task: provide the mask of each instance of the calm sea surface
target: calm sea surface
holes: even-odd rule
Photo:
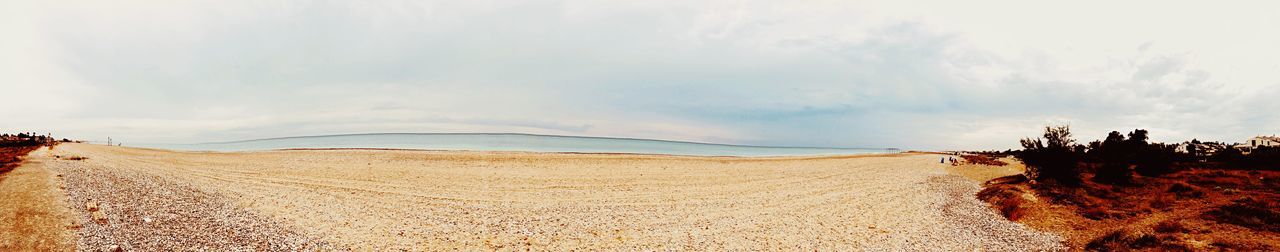
[[[617,153],[659,154],[705,156],[794,156],[884,153],[898,153],[898,148],[837,148],[748,146],[640,139],[516,134],[397,134],[361,134],[295,137],[212,143],[188,144],[139,144],[134,146],[179,150],[224,151],[244,151],[301,148],[383,148],[437,150],[505,151],[554,152]]]

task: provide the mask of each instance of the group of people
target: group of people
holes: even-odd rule
[[[950,161],[952,165],[958,165],[959,160],[952,156],[948,156],[940,159],[940,163],[945,163],[948,161]]]

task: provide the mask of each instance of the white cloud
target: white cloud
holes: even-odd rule
[[[557,1],[203,2],[4,2],[0,8],[0,53],[0,89],[23,95],[1,101],[0,130],[46,130],[84,138],[114,137],[136,141],[195,142],[295,135],[368,132],[467,132],[494,131],[634,137],[777,145],[887,146],[911,148],[1009,148],[1047,122],[1070,122],[1082,139],[1100,138],[1109,130],[1152,129],[1154,140],[1175,141],[1193,137],[1232,141],[1251,135],[1280,132],[1280,122],[1268,112],[1278,109],[1280,57],[1280,20],[1270,13],[1279,5],[1269,2],[1206,3],[1165,1],[1038,3],[1019,1],[946,2],[920,1],[656,1],[629,2]]]

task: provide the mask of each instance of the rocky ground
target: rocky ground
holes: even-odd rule
[[[75,211],[80,223],[77,244],[80,250],[170,251],[175,250],[219,251],[288,251],[333,250],[333,246],[326,242],[307,237],[296,228],[264,216],[236,207],[231,200],[223,196],[202,191],[178,181],[171,181],[125,169],[95,165],[85,161],[57,160],[47,165],[64,183],[69,203]]]

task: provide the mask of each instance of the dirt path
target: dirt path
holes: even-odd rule
[[[66,204],[61,187],[60,179],[44,167],[49,158],[47,149],[42,149],[29,153],[22,165],[0,176],[0,251],[74,251],[75,228],[79,226]]]
[[[1006,220],[972,197],[979,187],[969,180],[948,173],[936,155],[904,155],[804,158],[720,158],[626,155],[366,150],[322,150],[227,153],[180,152],[87,145],[70,145],[58,148],[59,153],[89,157],[83,161],[59,161],[55,167],[77,177],[114,178],[145,182],[81,185],[69,176],[72,196],[101,191],[190,191],[166,196],[117,192],[104,209],[138,206],[119,219],[127,221],[170,210],[161,205],[141,204],[163,196],[167,200],[216,199],[217,207],[260,217],[301,237],[313,237],[357,250],[487,249],[544,250],[588,249],[621,250],[833,250],[854,248],[880,250],[1060,250],[1060,239]],[[120,235],[147,226],[128,224],[111,233],[91,233],[100,239],[132,244],[146,243],[139,238]],[[189,236],[208,237],[207,231],[195,230],[190,233],[166,233],[182,244],[197,241]],[[189,218],[208,217],[209,221],[222,221],[225,216],[198,214]],[[244,225],[229,221],[230,227]]]

